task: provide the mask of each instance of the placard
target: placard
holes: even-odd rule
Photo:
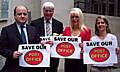
[[[50,67],[50,45],[46,44],[22,44],[18,46],[20,47],[19,48],[18,51],[22,53],[22,54],[19,59],[19,66],[26,67]]]
[[[52,57],[61,58],[67,58],[76,59],[80,59],[80,53],[81,49],[79,45],[81,42],[81,38],[79,37],[63,36],[53,36],[53,46],[51,48],[51,55]]]
[[[83,55],[84,59],[84,64],[104,64],[117,63],[117,55],[116,54],[114,45],[115,45],[113,41],[106,41],[100,42],[88,41],[84,41],[83,43],[84,55],[83,53],[84,57]]]

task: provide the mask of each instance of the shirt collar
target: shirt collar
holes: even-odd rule
[[[20,24],[16,23],[17,27],[20,27]],[[26,24],[22,25],[26,28]]]
[[[52,18],[49,20],[52,25]],[[46,19],[44,17],[44,23],[46,23]]]

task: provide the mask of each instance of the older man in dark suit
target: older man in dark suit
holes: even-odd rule
[[[43,12],[44,16],[35,20],[31,22],[31,25],[36,27],[37,31],[39,32],[39,36],[52,36],[54,32],[55,33],[60,34],[63,32],[63,23],[53,18],[54,10],[54,4],[51,2],[46,2],[44,3],[42,9],[43,7]],[[57,72],[57,70],[59,63],[59,59],[57,58],[52,58],[51,56],[50,61],[50,67],[48,68],[42,68],[42,72],[45,72],[46,69],[46,72]]]
[[[5,66],[3,68],[0,72],[34,72],[32,71],[37,72],[41,69],[37,68],[24,68],[19,66],[19,56],[23,53],[18,52],[18,46],[21,44],[27,44],[25,43],[32,44],[39,43],[39,38],[37,34],[37,32],[35,28],[26,24],[26,23],[28,19],[28,11],[27,7],[23,6],[19,5],[21,6],[16,6],[14,10],[14,14],[15,22],[12,24],[3,28],[2,29],[0,39],[0,54],[6,58]],[[24,71],[21,70],[26,70]]]

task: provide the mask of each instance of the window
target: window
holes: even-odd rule
[[[120,0],[118,0],[118,16],[120,16]]]
[[[75,0],[74,6],[80,8],[81,8],[82,11],[86,13],[100,14],[104,15],[115,16],[120,16],[120,0],[83,0],[85,1],[81,0]]]
[[[9,0],[0,0],[0,19],[4,18],[8,18],[8,10]]]
[[[77,0],[73,0],[75,1],[75,5],[73,6],[78,7],[80,7],[83,12],[85,11],[85,0],[79,0],[81,1]]]

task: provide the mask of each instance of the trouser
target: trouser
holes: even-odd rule
[[[23,67],[22,70],[22,72],[41,72],[41,68],[39,67]]]
[[[64,67],[65,71],[63,72],[87,72],[87,65],[85,64],[83,64],[83,59],[65,59],[65,69]]]
[[[49,72],[57,72],[59,64],[59,58],[52,58],[51,56],[50,61],[50,67],[45,67],[41,68],[41,72],[46,72],[44,71]]]

